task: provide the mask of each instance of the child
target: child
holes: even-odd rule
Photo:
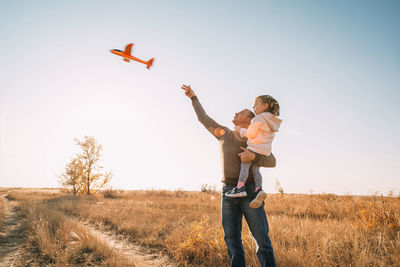
[[[282,121],[279,117],[280,113],[279,103],[272,97],[268,95],[263,95],[256,98],[253,108],[256,114],[247,130],[238,126],[235,127],[235,131],[239,131],[240,135],[248,138],[247,145],[247,149],[248,149],[254,152],[268,156],[271,152],[271,145],[275,135],[279,128]],[[251,163],[241,163],[241,170],[237,186],[230,191],[225,193],[225,196],[230,197],[246,197],[247,195],[245,188],[245,184],[248,177],[250,166],[254,178],[256,189],[255,187],[256,196],[253,201],[248,205],[252,208],[257,208],[261,206],[262,202],[266,197],[266,193],[262,189],[262,177],[258,165]]]

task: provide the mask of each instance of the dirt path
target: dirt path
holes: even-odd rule
[[[4,209],[3,216],[0,212],[0,267],[21,266],[29,266],[26,255],[27,255],[27,250],[23,245],[27,235],[24,233],[23,219],[17,207],[17,202],[7,198],[7,192],[0,192],[0,202],[4,202]],[[111,248],[132,261],[137,267],[158,266],[165,266],[167,267],[174,266],[168,258],[168,257],[160,253],[145,254],[142,247],[129,242],[123,235],[118,235],[112,231],[107,231],[89,222],[77,221],[77,223],[81,225],[95,236],[104,241]]]
[[[141,251],[141,247],[137,245],[133,244],[125,239],[122,235],[117,235],[111,231],[107,231],[103,230],[96,226],[87,222],[80,222],[87,228],[96,236],[100,239],[105,241],[111,248],[115,249],[125,256],[130,259],[134,262],[136,266],[140,267],[157,266],[174,266],[166,256],[160,253],[158,254],[146,254]]]
[[[5,204],[4,217],[0,221],[0,267],[7,266],[16,266],[22,264],[18,261],[20,261],[22,257],[24,249],[22,245],[25,239],[24,229],[23,228],[20,215],[17,210],[15,201],[11,201],[6,198],[7,194],[3,194],[0,198]]]

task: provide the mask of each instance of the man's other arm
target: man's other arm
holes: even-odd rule
[[[262,155],[257,153],[254,154],[256,154],[254,162],[258,164],[261,167],[268,167],[272,168],[276,166],[276,159],[274,156],[272,152],[271,153],[269,156]]]

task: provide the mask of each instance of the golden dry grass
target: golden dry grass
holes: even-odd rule
[[[339,196],[329,195],[269,195],[266,201],[266,207],[270,228],[270,235],[275,252],[278,266],[399,266],[400,264],[400,198],[388,197],[375,197]],[[220,213],[220,193],[203,193],[176,191],[126,191],[124,192],[114,192],[110,195],[81,196],[41,194],[47,200],[41,203],[64,217],[85,219],[129,237],[130,241],[140,244],[150,251],[163,251],[180,266],[228,266],[228,258],[223,237]],[[255,250],[256,246],[247,227],[244,222],[243,240],[248,266],[258,266]],[[26,198],[26,192],[15,192],[10,195],[15,198]]]
[[[52,264],[58,266],[65,266],[70,264],[79,265],[129,266],[134,266],[134,264],[129,262],[114,251],[106,244],[88,231],[85,227],[81,226],[74,220],[57,211],[51,211],[45,206],[32,206],[28,204],[22,207],[27,218],[27,223],[29,231],[29,241],[32,247],[36,249],[42,260],[46,264]]]
[[[24,218],[24,224],[28,237],[25,245],[32,254],[33,259],[29,259],[31,264],[58,266],[76,265],[83,266],[135,266],[135,264],[119,253],[108,246],[105,242],[94,235],[85,227],[78,223],[76,219],[70,217],[54,208],[53,203],[53,199],[60,197],[60,193],[25,190],[19,190],[9,192],[10,198],[19,202],[19,208]]]
[[[6,209],[5,204],[3,200],[3,195],[7,195],[7,193],[9,189],[7,188],[0,188],[0,233],[4,227],[5,219],[6,219],[5,216]]]
[[[5,218],[5,205],[2,199],[0,199],[0,232],[2,231],[3,225]]]

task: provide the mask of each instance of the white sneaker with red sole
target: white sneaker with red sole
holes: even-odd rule
[[[256,209],[260,207],[267,196],[267,195],[264,191],[260,190],[257,194],[257,196],[252,200],[250,204],[249,203],[250,208]]]

